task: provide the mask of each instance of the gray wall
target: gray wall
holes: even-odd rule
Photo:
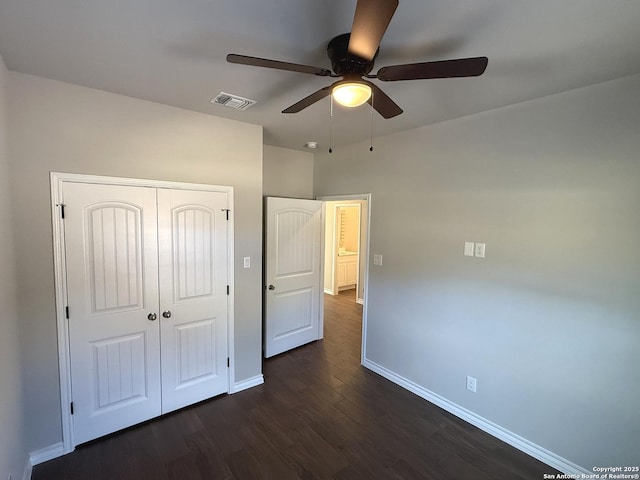
[[[14,230],[12,225],[10,187],[10,174],[8,157],[7,122],[7,109],[6,105],[8,73],[0,56],[0,206],[0,279],[0,451],[0,479],[7,479],[11,474],[15,480],[21,478],[27,459],[23,430],[23,402],[19,342],[19,326],[16,299],[14,245]]]
[[[378,139],[371,154],[366,143],[339,148],[331,155],[315,155],[314,187],[316,195],[371,191],[371,254],[384,254],[384,266],[371,265],[368,304],[367,359],[583,467],[636,465],[640,456],[640,384],[639,380],[640,350],[640,76],[635,76]],[[486,242],[486,259],[463,257],[463,241]],[[478,378],[477,394],[465,390],[466,374]]]
[[[263,163],[263,195],[268,196],[276,196],[309,199],[313,199],[313,154],[295,150],[265,145]]]
[[[28,445],[30,452],[61,441],[61,431],[54,294],[49,172],[54,171],[214,184],[233,186],[235,199],[235,382],[261,375],[261,309],[262,217],[262,127],[255,126],[35,77],[11,72],[9,110],[10,132],[9,143],[12,169],[15,230],[17,240],[18,290],[26,400]],[[243,256],[252,256],[252,269],[241,268]]]

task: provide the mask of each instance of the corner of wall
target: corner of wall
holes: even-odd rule
[[[0,424],[2,428],[0,439],[0,478],[19,478],[19,473],[23,470],[27,456],[25,437],[25,416],[23,408],[24,402],[20,340],[16,279],[14,227],[11,192],[11,173],[9,139],[9,115],[7,106],[9,73],[0,55],[0,203],[3,207],[0,211],[0,223],[3,227],[0,231],[0,303],[3,309],[0,318],[0,381],[2,388],[0,406]]]

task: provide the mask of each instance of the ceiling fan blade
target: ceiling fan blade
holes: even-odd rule
[[[333,86],[334,85],[330,85],[319,90],[315,92],[294,104],[282,111],[282,113],[297,113],[313,104],[331,94]]]
[[[370,61],[374,58],[386,30],[398,5],[398,0],[358,0],[356,7],[348,49],[349,53]]]
[[[485,70],[488,63],[487,57],[474,57],[470,58],[449,60],[390,66],[381,68],[377,73],[376,77],[380,80],[385,81],[392,81],[422,79],[465,77],[480,76]]]
[[[311,74],[319,76],[331,76],[332,72],[327,69],[311,66],[273,60],[247,56],[234,54],[228,54],[226,58],[229,63],[231,63],[269,68],[296,72],[300,73]]]
[[[368,102],[380,115],[386,119],[392,118],[403,113],[403,110],[387,95],[376,85],[367,81],[362,81],[371,87],[372,91],[372,95]]]

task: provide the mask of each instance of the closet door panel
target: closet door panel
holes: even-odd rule
[[[161,413],[159,323],[149,319],[148,315],[158,311],[158,267],[156,221],[156,190],[142,187],[69,183],[64,185],[65,217],[64,221],[69,317],[69,334],[74,416],[74,443],[82,443],[157,416]]]
[[[158,213],[160,280],[162,380],[163,413],[168,412],[228,391],[229,387],[227,359],[227,222],[226,218],[227,198],[226,193],[214,192],[158,189]]]

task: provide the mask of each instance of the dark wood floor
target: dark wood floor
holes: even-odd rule
[[[360,364],[361,321],[362,307],[353,301],[353,290],[335,297],[325,296],[325,339],[264,361],[265,384],[233,395],[225,395],[79,447],[73,453],[34,467],[34,480],[111,480],[272,479],[276,480],[299,479],[369,480],[410,479],[456,480],[541,479],[544,473],[555,473],[552,469],[365,369]]]

